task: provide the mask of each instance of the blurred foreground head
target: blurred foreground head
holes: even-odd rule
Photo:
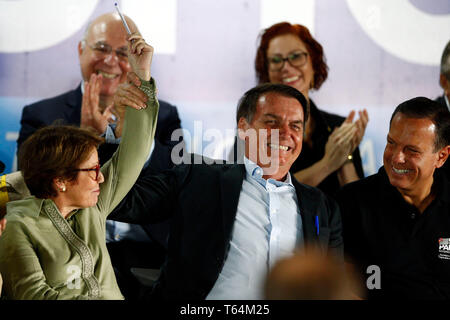
[[[296,253],[292,256],[281,260],[273,267],[268,276],[264,290],[265,299],[272,300],[348,300],[359,299],[363,296],[362,283],[357,277],[353,270],[345,270],[343,263],[330,256],[325,256],[317,250],[310,248],[311,249]]]

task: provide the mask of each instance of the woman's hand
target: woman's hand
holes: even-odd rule
[[[358,111],[359,117],[358,121],[353,122],[354,117],[356,113],[353,109],[345,120],[344,123],[354,123],[357,129],[352,139],[352,148],[350,154],[354,152],[354,150],[358,147],[362,140],[364,136],[367,125],[369,120],[368,113],[366,109],[361,110],[363,111]]]
[[[129,52],[128,56],[128,60],[133,71],[141,80],[149,81],[151,77],[150,69],[154,50],[150,45],[148,45],[139,33],[136,32],[128,37],[128,48]]]
[[[146,103],[148,99],[147,95],[142,91],[138,87],[142,84],[139,78],[134,72],[129,72],[127,76],[127,82],[119,85],[117,90],[114,96],[114,113],[117,118],[117,124],[115,132],[116,139],[120,137],[122,133],[123,126],[125,115],[125,107],[128,106],[138,110],[140,110],[147,107]]]
[[[359,119],[355,122],[357,129],[357,131],[354,137],[353,144],[354,142],[353,150],[353,152],[356,148],[361,142],[364,136],[365,132],[369,119],[368,113],[366,109],[361,110],[363,111],[358,111],[359,115]]]
[[[329,173],[331,173],[335,171],[339,168],[347,161],[348,157],[352,150],[353,144],[353,137],[355,133],[356,129],[356,125],[352,123],[344,122],[341,126],[334,129],[332,133],[329,137],[327,142],[325,146],[325,153],[323,159],[325,162],[328,169]]]

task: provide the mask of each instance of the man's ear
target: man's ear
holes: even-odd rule
[[[447,77],[446,79],[445,75],[441,74],[440,75],[439,81],[440,85],[444,91],[447,90],[449,85],[448,82]]]
[[[450,151],[450,145],[448,145],[438,151],[438,162],[436,166],[436,168],[439,168],[443,166],[448,158]]]
[[[246,119],[243,117],[242,116],[239,120],[237,125],[238,129],[238,136],[241,140],[245,140],[246,135],[245,134],[247,130],[248,130],[250,126]]]
[[[78,45],[78,53],[80,57],[81,55],[82,54],[85,47],[85,45],[84,40],[83,40],[79,42]]]

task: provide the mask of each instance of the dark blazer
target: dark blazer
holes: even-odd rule
[[[444,95],[437,97],[434,101],[438,102],[443,108],[443,110],[449,111],[445,100]],[[447,159],[446,163],[444,165],[440,170],[444,171],[449,179],[450,177],[450,159]]]
[[[437,97],[434,101],[438,102],[441,105],[446,109],[448,110],[448,108],[445,100],[444,95]]]
[[[24,141],[38,129],[53,124],[57,119],[60,124],[73,124],[79,126],[81,117],[81,104],[82,100],[81,85],[79,85],[76,89],[65,93],[55,97],[39,101],[33,104],[24,107],[22,111],[21,126],[17,143],[17,151]]]
[[[24,107],[21,120],[21,127],[18,140],[17,139],[18,150],[23,142],[38,129],[53,124],[56,120],[58,124],[74,125],[79,126],[81,119],[81,107],[82,99],[81,84],[76,89],[52,98],[46,99]],[[181,136],[180,140],[172,141],[171,136],[173,131],[181,128],[181,124],[176,107],[164,101],[159,100],[160,106],[158,116],[157,125],[155,133],[154,148],[148,167],[147,172],[142,174],[154,173],[161,172],[174,166],[171,160],[171,152],[175,145],[183,141]],[[168,229],[168,224],[160,224],[162,225],[142,226],[150,238],[165,246]],[[119,145],[105,143],[100,146],[99,151],[99,158],[102,165],[110,158]]]
[[[241,164],[194,164],[192,165],[180,165],[159,175],[140,177],[122,203],[123,209],[108,218],[120,221],[135,223],[147,223],[156,222],[171,218],[171,225],[167,258],[161,270],[161,274],[150,297],[169,299],[205,299],[215,283],[227,257],[240,194],[245,173],[245,166]],[[337,204],[316,188],[301,184],[293,179],[299,203],[300,213],[302,217],[305,244],[317,244],[325,255],[331,251],[342,257],[343,245],[340,213]],[[316,234],[315,215],[319,217],[319,235]]]
[[[21,127],[17,144],[17,151],[26,139],[38,129],[53,124],[56,120],[58,124],[74,125],[79,126],[81,119],[81,105],[82,101],[81,84],[76,89],[55,97],[36,102],[23,108],[21,120]],[[171,135],[174,130],[181,128],[181,124],[176,107],[159,99],[160,106],[157,125],[155,135],[155,147],[151,159],[151,167],[155,170],[161,171],[169,168],[173,166],[170,160],[170,155],[172,148],[180,141],[171,141]],[[117,145],[109,146],[105,145],[99,152],[100,160],[102,163],[108,160],[117,147]]]

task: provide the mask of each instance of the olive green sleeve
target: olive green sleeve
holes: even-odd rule
[[[113,156],[102,168],[102,172],[104,176],[105,180],[101,185],[101,190],[98,203],[98,207],[101,213],[106,217],[124,197],[134,184],[148,156],[154,137],[159,107],[158,101],[156,97],[156,88],[154,80],[147,81],[142,81],[140,88],[148,96],[147,107],[142,110],[137,110],[127,106],[122,137],[119,147]]]

